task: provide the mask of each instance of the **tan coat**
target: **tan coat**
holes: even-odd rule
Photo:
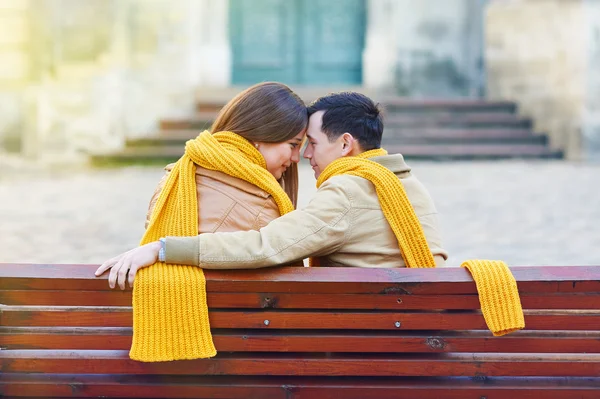
[[[280,215],[277,205],[271,195],[252,184],[221,172],[210,170],[196,166],[196,181],[199,211],[198,212],[198,233],[231,232],[237,231],[258,230]],[[147,227],[156,202],[173,166],[172,164],[165,166],[166,173],[159,183],[150,202],[146,223]]]
[[[358,176],[340,175],[331,178],[322,185],[306,208],[289,213],[275,220],[259,231],[230,233],[205,234],[195,237],[168,237],[166,245],[166,262],[197,265],[207,269],[232,268],[259,268],[297,261],[310,256],[324,256],[326,264],[337,266],[383,268],[405,267],[396,238],[382,212],[374,186],[367,180]],[[442,247],[436,208],[427,190],[411,172],[400,154],[371,158],[391,170],[401,179],[408,197],[422,226],[431,251],[438,266],[443,266],[448,255]]]

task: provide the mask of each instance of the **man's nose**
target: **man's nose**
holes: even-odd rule
[[[304,151],[303,156],[305,159],[309,159],[312,157],[312,153],[309,150],[309,146],[307,146]]]

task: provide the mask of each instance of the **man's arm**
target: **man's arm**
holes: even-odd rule
[[[448,258],[448,253],[442,246],[441,237],[437,213],[433,213],[418,218],[421,225],[434,259],[436,267],[448,267],[446,261]]]
[[[323,256],[336,251],[344,243],[351,221],[349,217],[350,202],[343,188],[335,183],[335,178],[322,185],[306,208],[294,211],[274,220],[258,231],[250,231],[227,233],[207,233],[192,237],[166,237],[166,263],[193,265],[208,269],[242,269],[268,267],[300,260],[309,256]]]

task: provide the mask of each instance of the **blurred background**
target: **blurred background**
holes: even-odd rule
[[[431,192],[439,212],[450,264],[457,265],[467,257],[502,259],[514,266],[600,264],[600,0],[40,0],[0,0],[0,222],[1,262],[98,263],[138,244],[142,234],[147,206],[165,164],[180,157],[185,141],[209,127],[220,107],[246,86],[270,79],[288,84],[308,102],[331,91],[350,90],[364,92],[382,105],[385,111],[384,146],[391,152],[401,152]],[[311,169],[301,164],[301,205],[307,203],[315,188]]]

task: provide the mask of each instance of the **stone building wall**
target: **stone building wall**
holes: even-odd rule
[[[229,87],[231,80],[231,50],[228,35],[228,0],[0,0],[0,150],[20,150],[31,158],[84,159],[87,152],[120,149],[127,138],[152,134],[157,129],[158,118],[190,115],[199,87]],[[569,159],[600,159],[600,0],[589,0],[367,0],[368,16],[363,64],[365,89],[417,97],[486,97],[519,102],[521,114],[535,119],[535,130],[550,134],[552,147],[566,150]]]
[[[127,138],[152,134],[160,117],[189,115],[193,111],[195,95],[209,62],[198,56],[199,48],[206,44],[206,35],[215,35],[201,23],[220,5],[214,0],[0,0],[11,7],[0,8],[0,22],[9,19],[16,26],[20,17],[30,21],[28,35],[15,35],[15,29],[0,23],[8,31],[0,35],[0,42],[7,37],[19,43],[18,51],[6,52],[1,44],[0,49],[0,61],[0,103],[4,120],[0,126],[0,137],[6,137],[11,131],[18,132],[23,153],[31,158],[66,161],[85,161],[87,153],[107,151],[121,148]],[[10,127],[5,121],[4,114],[11,116]]]
[[[397,94],[416,97],[478,97],[483,91],[482,69],[483,51],[482,42],[484,1],[476,0],[421,0],[417,2],[409,0],[370,0],[367,30],[367,41],[363,59],[364,69],[363,79],[366,87],[389,91],[393,91]]]
[[[492,0],[487,8],[486,29],[487,98],[517,101],[522,115],[533,118],[535,122],[535,131],[549,133],[552,147],[565,149],[568,159],[581,159],[583,119],[586,100],[586,81],[588,77],[588,49],[585,32],[586,14],[582,0],[514,0],[508,1]]]

